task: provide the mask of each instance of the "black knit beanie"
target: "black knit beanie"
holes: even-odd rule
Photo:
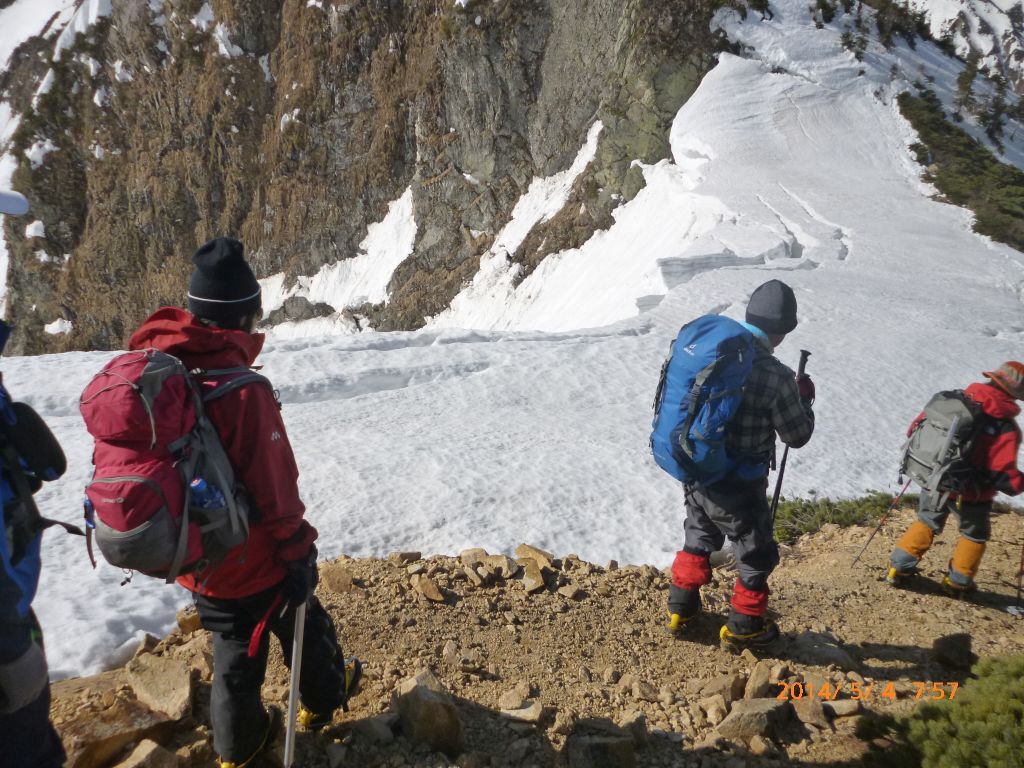
[[[797,325],[797,303],[793,290],[786,284],[778,280],[771,280],[759,286],[750,297],[746,311],[746,321],[769,334],[781,335],[790,333]]]
[[[261,308],[260,286],[245,259],[243,244],[234,239],[218,237],[201,246],[192,257],[194,268],[188,292],[188,309],[196,317],[214,321],[225,327],[236,327],[242,317],[253,314]]]

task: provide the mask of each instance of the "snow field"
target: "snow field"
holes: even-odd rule
[[[785,494],[847,496],[893,487],[903,430],[932,392],[978,380],[980,371],[1019,355],[1024,333],[1024,265],[1020,253],[972,233],[970,212],[933,201],[907,148],[916,138],[892,99],[907,80],[891,78],[892,64],[913,77],[931,77],[939,94],[951,93],[959,66],[925,44],[886,51],[873,44],[861,63],[839,45],[842,18],[818,30],[802,0],[778,0],[772,22],[723,14],[718,21],[744,50],[744,58],[726,54],[673,121],[671,159],[643,169],[649,186],[615,213],[615,224],[579,249],[552,256],[514,289],[503,254],[486,254],[478,281],[422,332],[272,339],[260,361],[280,392],[311,522],[320,530],[320,554],[383,555],[398,548],[451,553],[472,545],[509,553],[521,540],[595,561],[669,563],[682,538],[681,491],[648,457],[650,409],[661,361],[681,323],[709,311],[741,317],[749,293],[764,280],[777,276],[795,286],[801,323],[777,353],[794,368],[801,347],[812,351],[808,369],[818,383],[817,431],[809,446],[790,455]],[[187,598],[180,590],[140,576],[120,589],[121,574],[105,566],[90,570],[80,541],[51,531],[45,540],[46,565],[38,605],[55,677],[94,671],[129,653],[142,631],[161,633]],[[77,518],[92,445],[77,413],[77,395],[110,354],[78,354],[3,360],[4,383],[46,417],[69,453],[69,474],[38,496],[45,514],[71,520]],[[326,267],[322,278],[301,278],[295,294],[341,306],[385,288],[414,222],[398,214],[374,231],[388,247],[362,246],[368,258],[357,289],[350,261]],[[547,215],[596,151],[600,128],[594,128],[567,174],[535,181],[506,231],[509,244]],[[264,283],[267,297],[287,298],[282,281]],[[445,324],[475,325],[482,330],[444,329]],[[328,319],[304,327],[320,333]]]

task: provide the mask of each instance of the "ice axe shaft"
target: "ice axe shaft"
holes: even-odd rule
[[[779,466],[778,475],[771,505],[771,520],[773,529],[780,497],[783,479],[789,451],[789,446],[787,445],[784,450],[783,456]],[[800,349],[800,359],[798,367],[798,376],[805,374],[807,360],[811,354],[808,350]]]
[[[299,690],[299,682],[301,673],[302,653],[306,612],[306,602],[296,608],[293,641],[290,684],[284,758],[284,768],[292,768],[294,760],[295,738],[297,721]]]
[[[876,534],[880,531],[887,521],[888,517],[897,506],[907,491],[912,481],[909,479],[900,491],[898,495],[894,497],[889,507],[884,514],[875,528],[870,535],[862,548],[851,563],[851,567],[856,564],[867,549]]]

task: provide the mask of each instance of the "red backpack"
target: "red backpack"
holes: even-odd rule
[[[266,378],[248,368],[189,371],[178,358],[153,348],[118,355],[93,378],[80,397],[80,409],[89,433],[95,438],[93,479],[86,488],[87,545],[94,567],[93,536],[105,560],[113,566],[173,581],[182,574],[202,571],[221,562],[228,552],[248,539],[249,504],[212,423],[206,417],[204,404],[252,383],[272,386]],[[193,492],[193,480],[207,486],[203,499]]]

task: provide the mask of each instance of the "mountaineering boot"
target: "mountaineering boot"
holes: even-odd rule
[[[282,724],[282,712],[278,707],[269,706],[267,711],[268,717],[268,724],[262,740],[254,752],[248,757],[241,761],[234,761],[218,759],[218,768],[260,768],[268,763],[264,759],[265,751],[277,736]]]
[[[976,590],[976,585],[972,582],[968,584],[962,584],[957,582],[954,577],[948,575],[943,578],[942,584],[942,588],[945,593],[951,597],[958,600],[968,599]]]
[[[692,622],[696,615],[688,616],[683,616],[679,614],[667,611],[668,620],[665,626],[666,631],[670,634],[676,637],[682,637],[688,624]]]
[[[720,633],[721,648],[737,653],[748,647],[753,650],[769,648],[781,636],[776,624],[769,619],[762,617],[756,617],[733,613],[727,624],[722,626]]]
[[[343,711],[348,711],[348,701],[357,691],[362,675],[362,664],[357,658],[351,657],[345,660],[345,695],[342,707]],[[333,712],[316,713],[300,705],[297,717],[297,724],[306,731],[316,732],[330,724],[333,719]]]
[[[916,569],[910,570],[901,570],[891,565],[887,572],[886,581],[889,585],[895,588],[903,588],[911,577],[917,573]]]
[[[668,621],[665,626],[666,631],[672,635],[678,637],[682,636],[687,625],[701,612],[701,602],[699,588],[693,589],[685,589],[670,583],[669,589],[668,610]]]

